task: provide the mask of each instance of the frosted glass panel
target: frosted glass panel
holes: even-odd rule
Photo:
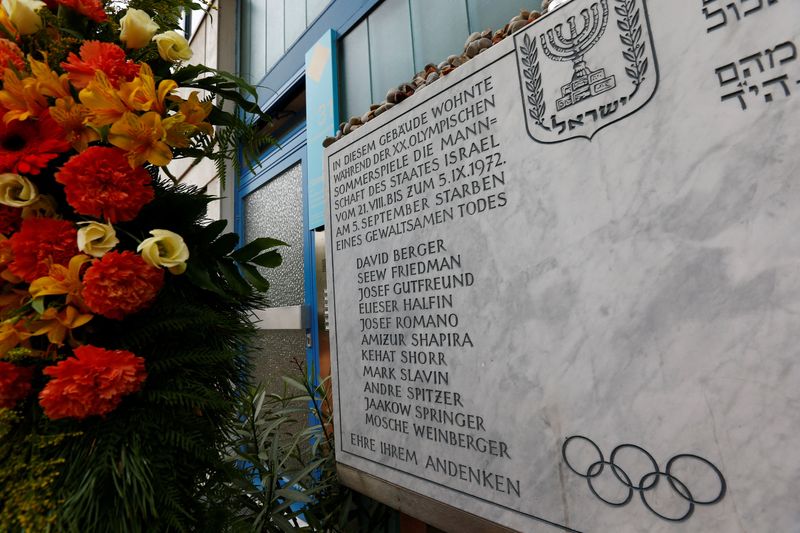
[[[296,378],[303,377],[292,362],[293,357],[305,362],[305,330],[262,330],[257,333],[250,354],[253,365],[253,377],[255,383],[263,383],[269,393],[283,393],[283,381],[281,376],[286,375]]]
[[[290,48],[294,41],[301,36],[306,27],[306,6],[304,0],[285,0],[284,5],[285,27],[285,49]]]
[[[271,69],[283,55],[285,50],[284,43],[284,9],[283,0],[266,0],[267,12],[268,14],[266,32],[266,56],[267,70]]]
[[[531,10],[530,9],[540,10],[541,0],[494,0],[490,1],[482,0],[467,0],[469,11],[470,32],[481,31],[488,29],[495,31],[505,26],[511,18],[518,14],[521,9]]]
[[[343,85],[343,102],[342,111],[344,120],[354,115],[361,115],[366,112],[373,101],[371,94],[371,88],[369,64],[368,23],[364,20],[342,39],[340,43]],[[376,102],[381,98],[375,98]]]
[[[276,269],[260,269],[271,284],[267,294],[270,307],[278,307],[300,305],[304,300],[304,267],[303,238],[304,226],[302,196],[302,166],[298,164],[277,176],[243,199],[243,208],[245,241],[248,242],[260,237],[273,237],[289,243],[290,247],[282,247],[283,264]]]
[[[386,0],[368,18],[369,29],[370,65],[372,77],[372,90],[373,100],[382,101],[389,89],[412,79],[414,73],[409,6],[408,0]]]
[[[433,2],[429,0],[410,0],[413,40],[415,71],[420,71],[428,63],[438,64],[452,54],[460,54],[469,31],[466,4],[465,0],[437,0]]]

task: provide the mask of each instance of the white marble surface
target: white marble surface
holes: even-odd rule
[[[494,135],[501,145],[508,205],[476,216],[461,217],[417,231],[336,252],[337,209],[329,209],[327,228],[338,460],[353,467],[521,531],[557,531],[559,527],[590,532],[800,532],[800,268],[800,57],[780,63],[791,55],[789,45],[773,52],[774,69],[765,51],[788,41],[800,48],[800,1],[735,0],[740,18],[728,7],[725,26],[706,31],[723,18],[712,11],[731,2],[709,2],[707,21],[701,0],[648,0],[647,5],[659,76],[647,105],[585,138],[544,145],[529,136],[514,41],[511,37],[326,150],[331,164],[410,119],[472,84],[490,77],[496,101]],[[417,332],[469,332],[475,347],[444,349],[450,384],[438,388],[463,394],[463,412],[484,417],[485,431],[461,431],[507,443],[510,458],[492,456],[369,427],[364,422],[364,384],[358,302],[357,258],[443,238],[448,256],[461,254],[461,270],[475,275],[474,287],[452,291],[458,327]],[[719,504],[697,506],[688,521],[669,523],[647,510],[637,492],[625,507],[604,505],[562,461],[561,445],[571,435],[586,435],[600,446],[606,459],[617,444],[637,444],[652,454],[663,471],[670,456],[694,453],[716,464],[727,482],[727,492]],[[599,45],[585,55],[589,66],[615,72],[616,88],[567,109],[606,104],[619,97],[628,82],[616,38],[619,0],[608,0],[610,21]],[[493,491],[423,468],[428,454],[494,472],[520,482],[521,496]],[[739,74],[750,67],[744,111],[736,98],[724,100],[716,69],[761,51],[763,74],[756,63],[737,62]],[[713,498],[717,481],[700,463],[685,463],[673,472],[699,500]],[[599,1],[574,0],[516,35],[536,37],[574,14],[581,29],[580,11]],[[415,451],[419,465],[353,446],[349,434],[362,434]],[[663,514],[681,515],[686,507],[663,479],[646,497]],[[542,65],[546,101],[554,102],[572,64]],[[611,499],[626,495],[608,467],[595,481],[600,493]],[[648,468],[628,448],[617,457],[636,484]],[[578,442],[569,456],[585,470],[590,461]],[[790,97],[780,85],[763,87],[763,82],[785,74]],[[432,213],[437,189],[426,193]],[[408,406],[436,406],[403,398]],[[377,313],[392,320],[403,313]],[[382,381],[407,387],[400,379]]]

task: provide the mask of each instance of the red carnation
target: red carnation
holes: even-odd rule
[[[21,215],[21,209],[0,204],[0,235],[8,236],[19,229],[22,220]]]
[[[16,43],[8,39],[0,38],[0,80],[2,80],[4,76],[4,72],[6,68],[11,68],[21,72],[26,70],[26,65],[23,53]]]
[[[60,154],[70,149],[70,144],[66,139],[66,133],[51,117],[47,110],[39,118],[22,121],[12,121],[9,125],[0,119],[0,173],[11,172],[19,174],[38,175],[43,168]],[[5,110],[0,108],[0,114],[5,115]]]
[[[139,72],[139,65],[128,59],[124,50],[115,44],[97,41],[87,41],[80,47],[80,57],[72,52],[68,55],[68,61],[60,63],[62,67],[67,71],[70,82],[78,89],[85,88],[95,77],[95,72],[99,70],[104,72],[113,86],[117,89],[121,81],[131,81]]]
[[[58,4],[62,5],[75,11],[96,22],[103,22],[107,20],[108,16],[104,10],[103,4],[102,0],[56,0]]]
[[[77,231],[71,222],[41,217],[43,218],[31,218],[23,220],[20,230],[11,236],[10,243],[14,258],[8,268],[11,272],[29,283],[40,277],[47,276],[52,264],[68,265],[70,259],[79,252],[77,245]]]
[[[151,185],[152,177],[143,167],[130,168],[125,152],[117,148],[93,146],[81,153],[72,157],[56,175],[56,180],[64,185],[68,203],[80,214],[117,222],[129,221],[135,218],[141,208],[153,199],[154,193]]]
[[[51,378],[39,395],[40,404],[44,410],[45,415],[51,419],[68,418],[83,419],[90,416],[106,414],[116,409],[124,396],[140,390],[147,376],[144,359],[130,352],[121,350],[112,350],[86,345],[74,349],[74,355],[42,371]]]
[[[113,251],[105,254],[101,259],[94,262],[87,271],[84,277],[82,294],[84,301],[91,311],[111,319],[120,320],[127,315],[141,310],[154,300],[164,283],[164,270],[148,265],[141,256],[129,251],[118,252]]]
[[[29,393],[31,389],[31,382],[33,375],[33,369],[31,368],[18,366],[7,362],[0,361],[0,408],[13,408],[19,400],[24,399]]]

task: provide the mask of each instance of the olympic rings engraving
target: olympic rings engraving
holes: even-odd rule
[[[674,522],[683,522],[691,517],[697,506],[704,506],[716,504],[724,498],[727,490],[727,483],[721,471],[707,459],[693,454],[678,454],[669,459],[663,471],[659,467],[658,461],[645,449],[635,444],[621,444],[614,448],[607,460],[598,445],[586,436],[574,435],[567,438],[562,445],[561,454],[565,465],[575,474],[585,479],[592,494],[606,504],[616,507],[623,507],[633,499],[634,492],[638,492],[643,505],[654,514],[664,520]],[[702,500],[696,499],[687,485],[673,473],[673,468],[678,461],[691,460],[700,462],[712,471],[719,481],[719,491],[714,498]],[[689,505],[683,514],[676,516],[668,516],[656,510],[647,497],[647,493],[655,489],[663,476],[674,493]],[[616,462],[618,453],[626,449],[635,451],[645,457],[650,464],[652,471],[645,473],[636,484],[627,472]],[[627,489],[625,497],[618,501],[611,501],[600,495],[592,481],[599,477],[604,471],[607,465],[615,479]],[[584,442],[592,448],[597,457],[582,473],[568,460],[567,451],[570,443]]]

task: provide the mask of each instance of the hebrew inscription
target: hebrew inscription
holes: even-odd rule
[[[742,21],[747,17],[759,12],[763,9],[777,4],[779,0],[702,0],[702,13],[708,23],[707,32],[709,33],[724,28],[730,24],[734,24]],[[785,2],[792,0],[781,0]]]
[[[724,102],[728,100],[737,101],[743,111],[748,109],[748,98],[761,98],[767,103],[790,97],[800,84],[800,68],[797,68],[798,48],[792,41],[787,41],[765,50],[756,52],[714,69],[723,92],[720,99]]]
[[[658,67],[650,31],[647,9],[644,0],[596,0],[584,2],[577,16],[574,10],[557,10],[529,28],[515,35],[518,63],[529,135],[540,143],[555,143],[578,138],[590,140],[601,129],[630,115],[645,105],[654,94],[658,83]],[[592,67],[601,57],[605,63]]]

